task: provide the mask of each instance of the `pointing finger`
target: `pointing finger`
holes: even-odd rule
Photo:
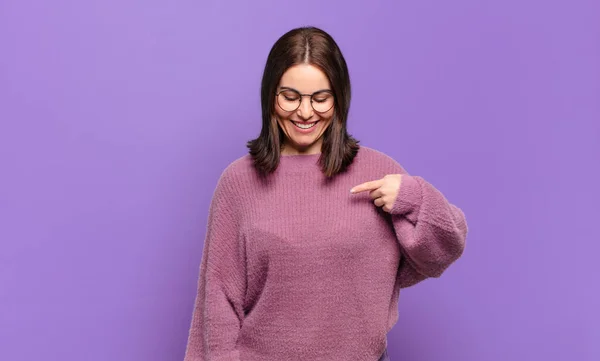
[[[352,193],[359,193],[365,191],[369,191],[374,190],[382,186],[383,185],[383,181],[384,180],[381,179],[377,180],[366,182],[354,187],[349,191]]]

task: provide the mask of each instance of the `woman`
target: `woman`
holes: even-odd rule
[[[200,270],[199,284],[185,357],[185,361],[367,361],[388,360],[386,334],[398,320],[398,292],[429,277],[439,277],[463,252],[467,230],[464,213],[421,177],[410,175],[392,158],[374,149],[359,145],[347,132],[346,123],[350,101],[350,81],[345,61],[335,41],[325,32],[312,26],[290,30],[275,43],[268,57],[262,81],[262,129],[259,137],[248,143],[249,153],[231,163],[221,175],[212,199]]]

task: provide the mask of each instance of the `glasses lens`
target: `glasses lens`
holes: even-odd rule
[[[299,106],[301,101],[300,95],[293,91],[286,90],[279,93],[277,97],[277,102],[280,107],[285,111],[292,111],[296,110]]]
[[[329,111],[334,105],[334,98],[332,94],[328,92],[318,92],[312,95],[312,104],[313,108],[316,112],[323,113]]]

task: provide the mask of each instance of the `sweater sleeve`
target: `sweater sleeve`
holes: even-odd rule
[[[235,348],[244,315],[243,305],[246,285],[245,245],[240,240],[238,206],[234,205],[236,188],[233,184],[231,174],[226,170],[221,176],[215,189],[209,210],[207,230],[200,267],[198,285],[186,349],[184,361],[239,361],[239,351]]]
[[[401,260],[398,273],[401,288],[409,287],[429,277],[438,277],[456,260],[461,256],[464,250],[468,228],[464,214],[461,209],[448,202],[442,193],[421,177],[417,176],[411,176],[402,169],[402,179],[398,194],[390,213],[394,230],[400,245],[403,256]]]

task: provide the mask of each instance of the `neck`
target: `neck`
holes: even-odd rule
[[[320,144],[315,144],[311,146],[304,148],[297,148],[289,145],[288,143],[284,144],[281,150],[281,155],[285,156],[292,155],[311,155],[320,154],[321,152],[321,148]]]

